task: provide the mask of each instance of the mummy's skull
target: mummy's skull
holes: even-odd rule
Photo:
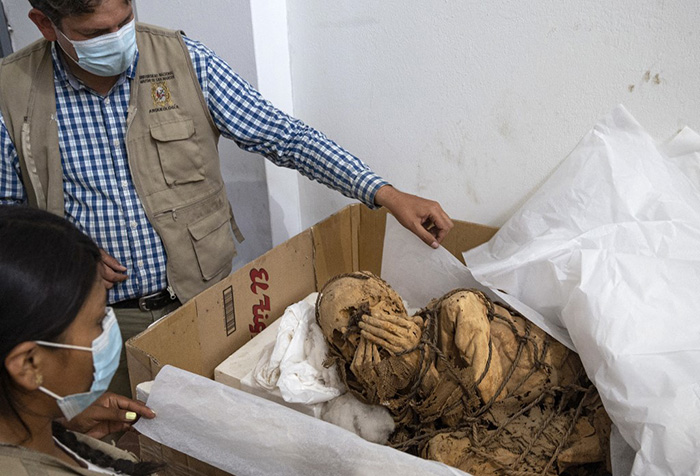
[[[380,318],[387,315],[408,318],[406,310],[400,297],[385,281],[371,273],[362,271],[341,275],[330,280],[319,293],[316,309],[316,317],[326,339],[347,361],[351,361],[360,340],[360,331],[358,324],[364,314]]]

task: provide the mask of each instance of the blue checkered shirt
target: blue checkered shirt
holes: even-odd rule
[[[109,303],[150,294],[167,288],[166,255],[161,240],[149,222],[132,181],[127,159],[125,140],[127,109],[138,56],[109,93],[103,98],[80,83],[66,68],[54,44],[53,57],[59,141],[64,177],[65,216],[95,240],[98,245],[127,267],[128,280],[115,286],[109,293]],[[244,150],[259,153],[278,165],[298,170],[302,175],[322,183],[373,208],[375,191],[387,183],[371,171],[365,164],[319,132],[275,108],[208,48],[198,42],[184,38],[210,112],[220,132]],[[26,203],[26,193],[22,184],[18,155],[0,114],[0,203]]]

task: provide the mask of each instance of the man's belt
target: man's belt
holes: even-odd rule
[[[145,312],[158,310],[172,303],[179,302],[177,298],[166,289],[149,295],[120,301],[111,305],[111,307],[120,309],[129,308],[137,308]]]

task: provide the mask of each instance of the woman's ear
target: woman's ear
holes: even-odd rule
[[[22,389],[28,391],[33,391],[43,384],[43,376],[40,369],[41,358],[38,351],[40,346],[34,342],[23,342],[12,349],[5,359],[4,364],[11,379]]]
[[[48,41],[57,41],[57,35],[52,22],[45,14],[36,8],[32,8],[29,13],[28,16],[33,23],[35,24],[42,34],[44,38]]]

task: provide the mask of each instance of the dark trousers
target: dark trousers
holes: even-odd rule
[[[127,396],[131,398],[132,396],[127,366],[126,353],[126,343],[128,339],[137,335],[145,330],[150,325],[162,317],[178,308],[180,305],[179,300],[156,311],[142,311],[137,308],[115,308],[114,310],[120,329],[123,341],[122,351],[121,353],[119,367],[109,386],[108,391]]]

